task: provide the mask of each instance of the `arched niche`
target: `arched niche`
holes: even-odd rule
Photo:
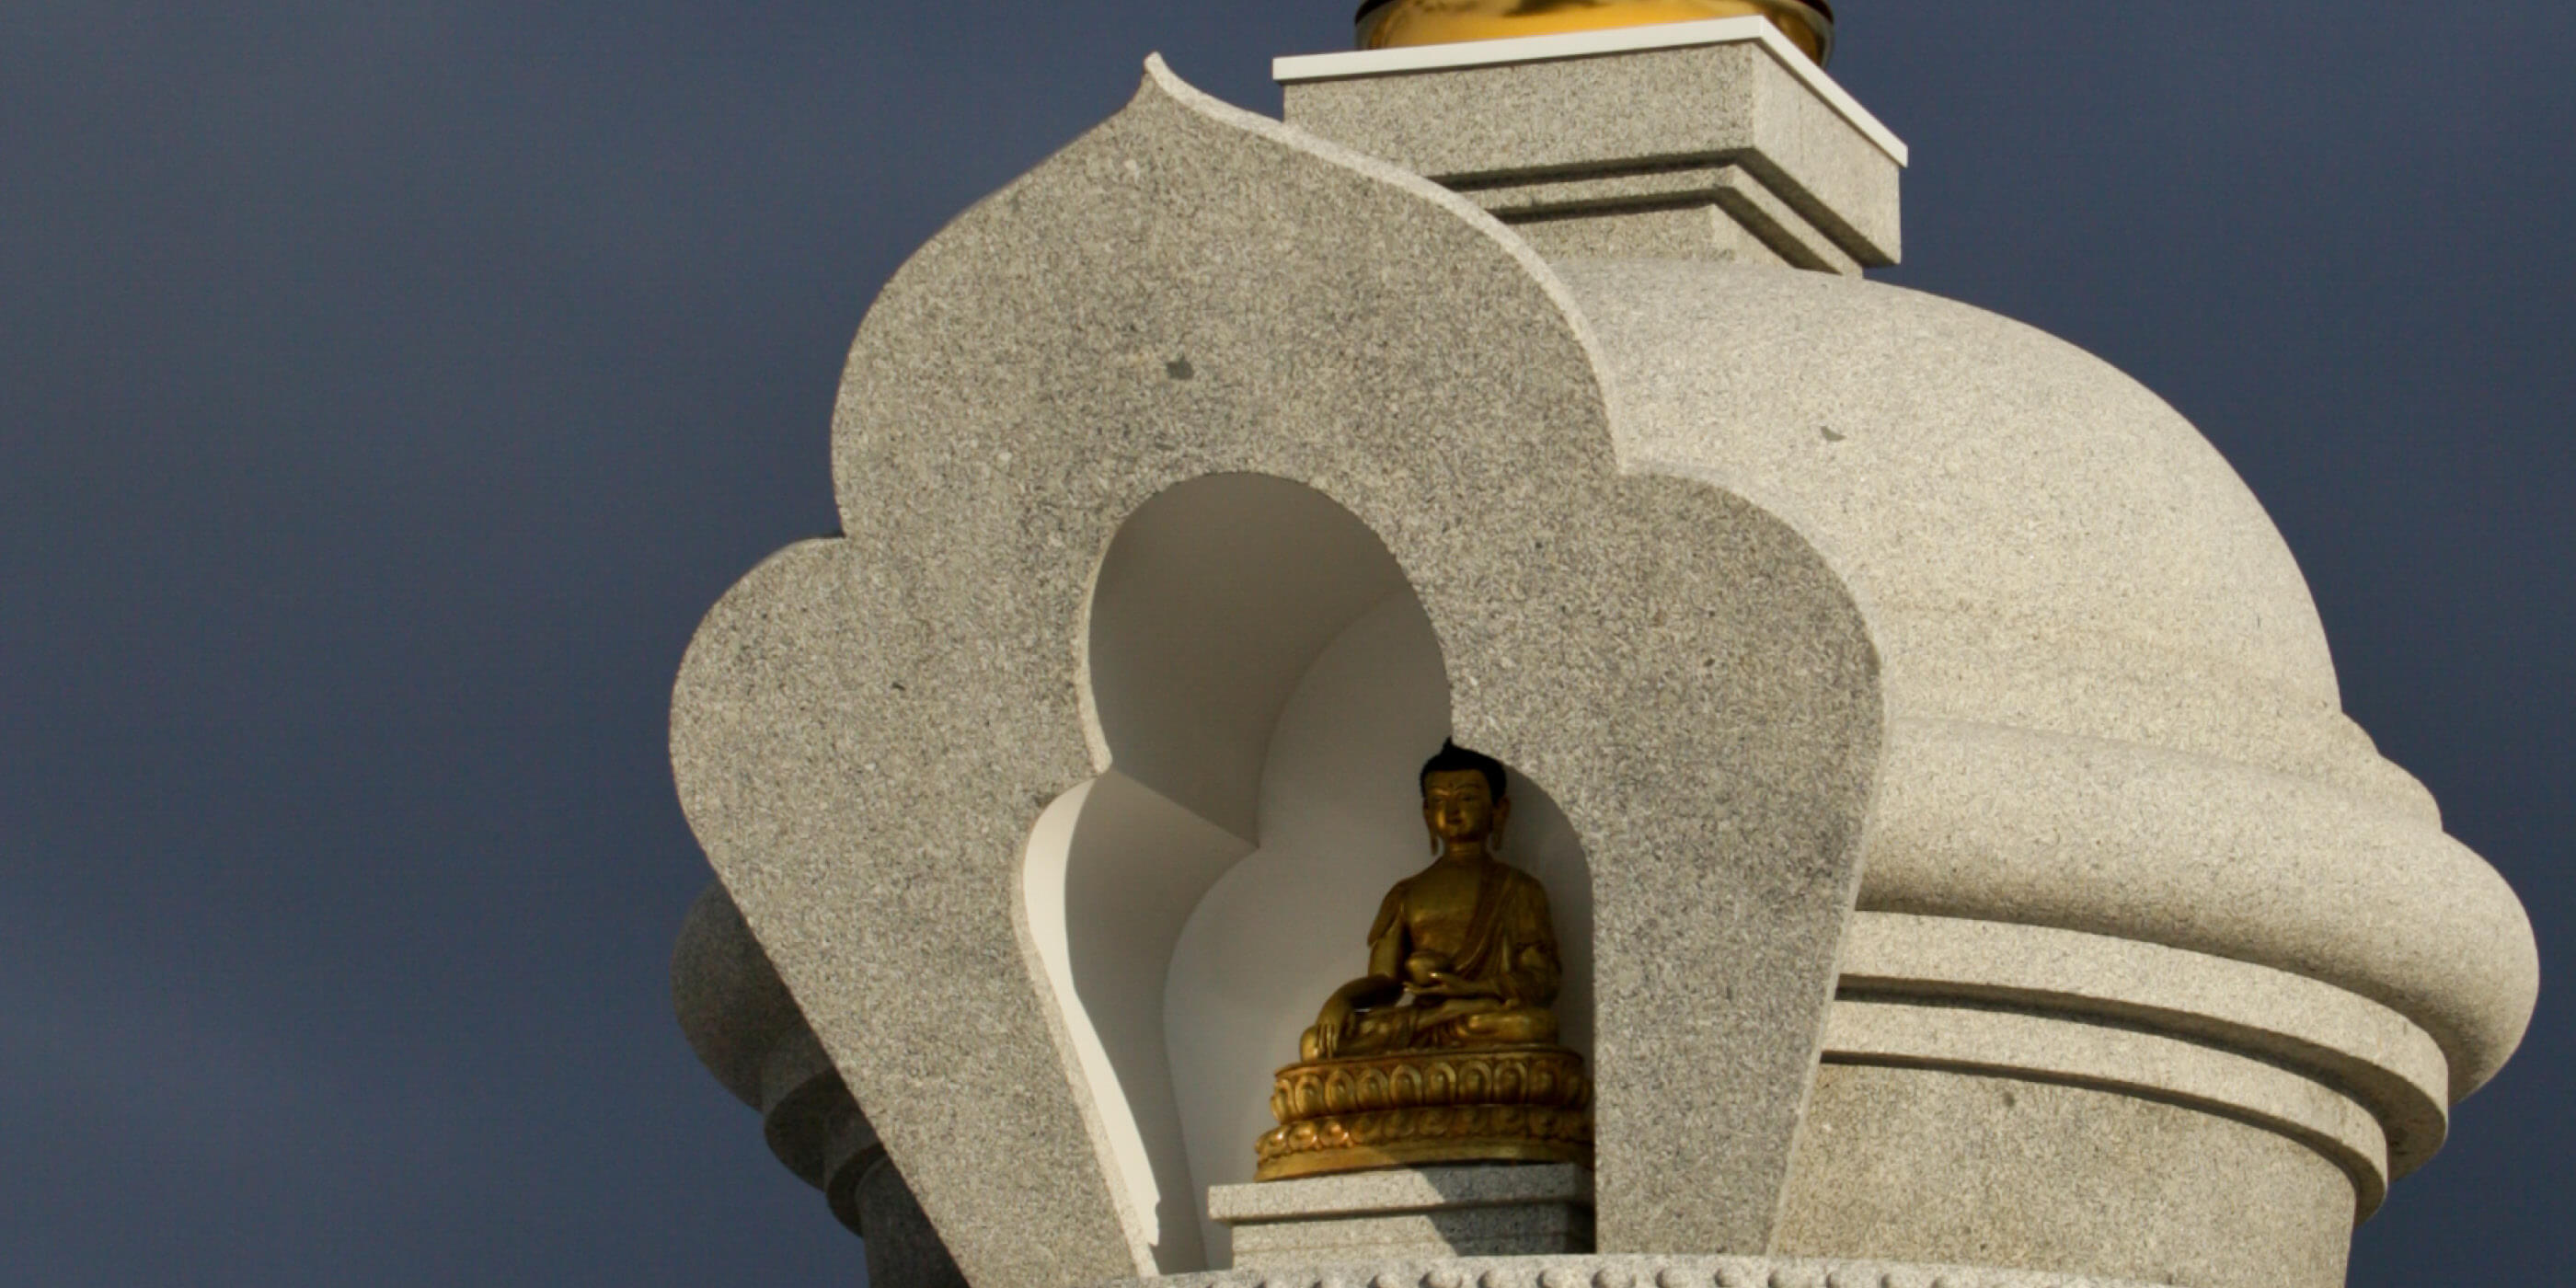
[[[1386,888],[1430,862],[1415,773],[1450,730],[1449,692],[1438,638],[1400,567],[1368,527],[1321,492],[1274,476],[1229,473],[1182,482],[1147,501],[1120,527],[1095,575],[1084,639],[1085,708],[1101,775],[1047,809],[1029,840],[1024,891],[1029,929],[1094,1107],[1100,1147],[1136,1197],[1129,1234],[1166,1275],[1229,1264],[1224,1230],[1204,1218],[1206,1187],[1250,1180],[1273,1069],[1294,1059],[1298,1034],[1330,991],[1365,968],[1365,931]],[[1567,967],[1559,1010],[1567,1045],[1591,1054],[1592,895],[1586,859],[1569,823],[1541,789],[1515,772],[1504,856],[1547,886]]]

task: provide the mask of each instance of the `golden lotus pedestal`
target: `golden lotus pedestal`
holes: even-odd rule
[[[1266,1181],[1386,1168],[1481,1162],[1593,1163],[1592,1085],[1579,1054],[1556,1046],[1397,1052],[1293,1064],[1278,1071],[1270,1107],[1280,1125],[1258,1140],[1256,1180]]]

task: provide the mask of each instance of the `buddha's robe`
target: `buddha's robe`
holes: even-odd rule
[[[1340,1047],[1343,1055],[1365,1055],[1392,1051],[1554,1043],[1558,1027],[1552,1008],[1561,978],[1560,956],[1544,889],[1534,878],[1503,863],[1477,864],[1480,879],[1472,911],[1461,928],[1454,914],[1419,898],[1417,891],[1433,876],[1428,872],[1399,883],[1388,893],[1370,930],[1371,963],[1382,971],[1391,962],[1407,993],[1400,1001],[1363,1012]],[[1428,978],[1431,969],[1443,969],[1466,984],[1443,989]]]

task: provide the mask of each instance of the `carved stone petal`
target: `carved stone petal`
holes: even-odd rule
[[[1789,526],[1708,482],[1626,472],[1585,324],[1554,275],[1496,222],[1430,184],[1197,95],[1156,65],[1128,108],[945,229],[890,282],[860,330],[840,398],[833,457],[846,538],[792,546],[753,572],[712,611],[689,651],[674,700],[673,753],[683,804],[716,869],[977,1288],[1049,1288],[1184,1267],[1155,1267],[1031,943],[1019,887],[1023,847],[1041,810],[1099,772],[1080,663],[1092,573],[1122,520],[1166,487],[1210,474],[1258,471],[1320,490],[1377,533],[1418,592],[1446,656],[1457,735],[1543,781],[1579,833],[1595,871],[1599,1236],[1604,1251],[1761,1252],[1769,1240],[1852,898],[1883,725],[1875,653],[1846,588]]]

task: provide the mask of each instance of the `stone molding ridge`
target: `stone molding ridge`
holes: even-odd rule
[[[2148,1288],[2139,1282],[2049,1272],[1904,1263],[1747,1256],[1598,1255],[1572,1256],[1465,1258],[1422,1261],[1253,1268],[1154,1278],[1118,1280],[1099,1288]]]
[[[2497,1071],[2519,1044],[2532,1012],[2539,963],[2526,912],[2495,869],[2439,829],[2311,779],[2149,745],[1947,720],[1894,719],[1883,788],[1873,820],[1861,909],[1977,921],[2049,926],[2247,962],[2332,985],[2403,1016],[2438,1043],[2449,1065],[2443,1093],[2455,1104]]]
[[[1634,166],[1543,177],[1516,176],[1454,180],[1449,186],[1525,235],[1531,222],[1664,209],[1701,203],[1714,205],[1788,266],[1858,277],[1867,266],[1882,266],[1891,261],[1874,252],[1866,264],[1829,227],[1840,222],[1828,209],[1801,193],[1793,179],[1753,155],[1704,164],[1641,162]]]
[[[1999,1009],[1844,1000],[1837,1002],[1827,1029],[1822,1058],[1829,1063],[1869,1063],[1981,1073],[2094,1088],[2160,1100],[2238,1118],[2306,1144],[2342,1169],[2356,1186],[2356,1219],[2367,1219],[2385,1198],[2388,1172],[2386,1139],[2378,1120],[2347,1096],[2313,1080],[2254,1058],[2147,1031]]]
[[[2401,1014],[2333,985],[2260,965],[2131,940],[2031,925],[1863,911],[1845,944],[1837,1028],[1856,1044],[1841,1055],[1866,1061],[1889,1055],[1896,1030],[1871,1008],[1907,1002],[1947,1008],[1960,1024],[1982,1022],[1959,1007],[1999,1007],[2069,1025],[2053,1048],[2103,1048],[2104,1040],[2081,1041],[2085,1029],[2152,1034],[2206,1050],[2196,1064],[2236,1069],[2253,1079],[2230,1078],[2249,1087],[2291,1077],[2312,1082],[2368,1111],[2386,1140],[2382,1179],[2405,1175],[2433,1157],[2447,1136],[2448,1079],[2442,1053],[2428,1034]],[[2302,1127],[2326,1129],[2365,1159],[2379,1149],[2337,1109],[2322,1120],[2301,1114]],[[1914,1052],[1910,1063],[1954,1064],[1928,1049]],[[2044,1062],[2057,1076],[2071,1073],[2054,1059]],[[2140,1087],[2183,1095],[2187,1087]],[[2259,1113],[2261,1104],[2230,1106]]]
[[[1909,164],[1909,146],[1765,18],[1745,16],[1513,38],[1276,58],[1273,64],[1273,79],[1281,85],[1439,70],[1596,57],[1653,50],[1736,43],[1757,43],[1900,167]]]

